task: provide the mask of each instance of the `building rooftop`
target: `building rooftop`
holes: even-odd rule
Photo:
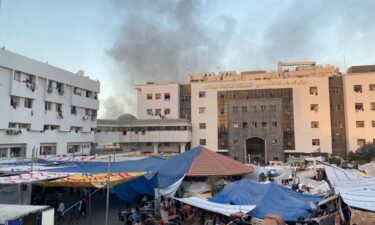
[[[167,119],[169,118],[161,119],[140,119],[142,120],[137,119],[134,115],[129,114],[125,114],[123,115],[122,115],[116,119],[98,119],[97,122],[97,126],[159,126],[178,125],[182,125],[186,126],[191,124],[189,120],[185,119]]]
[[[375,72],[375,65],[361,65],[359,66],[354,66],[350,67],[347,71],[348,74],[353,73],[364,73]]]

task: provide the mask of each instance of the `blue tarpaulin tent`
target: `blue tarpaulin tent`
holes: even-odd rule
[[[141,196],[145,194],[153,196],[154,194],[154,190],[157,186],[157,178],[154,173],[167,161],[156,157],[151,157],[143,159],[134,161],[116,162],[111,163],[111,172],[115,173],[118,172],[151,172],[148,174],[140,178],[133,180],[129,182],[118,185],[111,188],[111,192],[115,194],[120,199],[125,202],[129,203],[133,203],[137,201]],[[74,166],[63,168],[59,168],[48,170],[49,171],[57,172],[76,173],[106,173],[108,170],[108,162],[91,162],[90,163],[78,164]]]
[[[215,195],[210,201],[218,203],[238,205],[256,205],[255,209],[249,213],[253,216],[262,219],[266,214],[273,213],[283,216],[285,221],[297,221],[299,217],[307,217],[313,212],[308,202],[316,204],[323,198],[318,196],[303,194],[272,182],[265,184],[258,183],[245,179],[239,181],[228,184],[224,187],[222,191]]]

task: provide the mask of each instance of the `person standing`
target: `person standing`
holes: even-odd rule
[[[65,206],[63,201],[60,201],[59,206],[58,204],[58,209],[55,211],[57,211],[58,219],[59,225],[62,220],[63,222],[63,213],[65,210]]]

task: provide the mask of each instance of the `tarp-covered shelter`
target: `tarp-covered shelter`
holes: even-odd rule
[[[258,183],[245,179],[228,184],[224,187],[222,191],[215,195],[210,201],[223,204],[244,205],[257,205],[249,214],[256,218],[263,219],[265,215],[269,214],[269,213],[281,215],[285,221],[297,221],[299,217],[309,217],[312,212],[309,202],[316,204],[323,198],[318,196],[303,194],[273,182],[265,184]]]
[[[47,187],[85,187],[102,188],[107,187],[108,180],[109,178],[109,186],[112,187],[123,183],[128,182],[146,174],[145,172],[133,172],[129,173],[110,173],[108,176],[108,173],[84,174],[76,174],[63,178],[47,182],[40,182],[36,184]]]
[[[40,220],[40,224],[48,224],[42,222],[46,221],[50,221],[50,224],[54,222],[54,211],[52,208],[51,210],[49,206],[43,206],[21,205],[16,205],[0,204],[0,225],[4,225],[7,224],[11,225],[32,224],[37,224],[36,222],[37,218],[36,220],[35,216],[31,222],[30,219],[23,221],[24,219],[23,218],[29,216],[27,215],[33,214],[39,212],[43,214],[40,216],[41,222]],[[47,213],[42,213],[42,212],[46,212]],[[51,213],[47,212],[50,211]]]
[[[179,180],[184,176],[196,177],[219,176],[229,176],[240,175],[250,173],[253,171],[252,167],[245,165],[230,158],[209,150],[202,146],[198,146],[182,154],[175,156],[168,160],[165,164],[161,166],[159,170],[160,174],[160,184],[161,188],[165,188],[170,186]]]
[[[367,210],[375,212],[375,177],[367,177],[363,175],[360,171],[356,170],[348,170],[340,168],[326,165],[325,167],[325,171],[328,179],[331,185],[334,189],[335,193],[340,194],[344,202],[348,205],[355,208]]]
[[[256,207],[253,205],[232,205],[217,203],[209,201],[196,197],[192,197],[188,198],[174,198],[177,200],[186,204],[199,208],[213,212],[221,214],[227,216],[233,215],[233,214],[241,212],[243,213],[247,213],[254,209]]]

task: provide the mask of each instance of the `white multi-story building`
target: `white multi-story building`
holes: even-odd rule
[[[366,143],[375,143],[375,66],[356,66],[350,68],[347,74],[343,77],[344,89],[345,111],[346,134],[347,144],[347,149],[352,151],[362,146]]]
[[[172,89],[169,84],[159,84],[153,83],[142,85],[137,85],[138,95],[138,116],[145,118],[144,115],[163,106],[154,100],[155,93],[174,93],[180,97],[178,101],[169,102],[168,108],[176,110],[173,119],[177,114],[181,118],[191,119],[192,133],[191,146],[204,145],[213,150],[227,154],[236,159],[247,161],[250,156],[251,159],[264,160],[285,159],[285,156],[316,153],[324,154],[345,155],[350,151],[354,151],[366,143],[375,141],[375,66],[352,67],[345,76],[336,68],[330,65],[324,66],[317,65],[313,62],[298,62],[284,63],[280,62],[277,71],[251,71],[238,74],[234,72],[204,73],[189,75],[187,84],[174,84]]]
[[[98,94],[100,90],[100,82],[92,80],[81,71],[75,74],[35,60],[1,49],[0,54],[0,101],[4,105],[0,111],[0,157],[31,157],[34,151],[34,156],[45,155],[88,154],[94,141],[94,132],[96,128],[96,117],[99,107]]]

